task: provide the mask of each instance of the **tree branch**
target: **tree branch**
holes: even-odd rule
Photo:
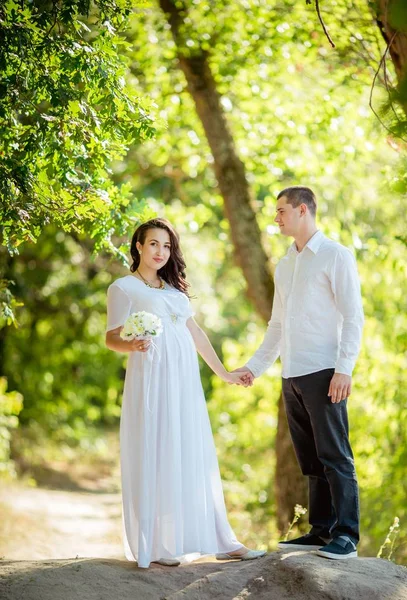
[[[332,39],[323,20],[321,13],[320,14],[319,0],[315,0],[315,6],[317,14],[325,35],[333,49],[334,47],[335,49],[335,44]],[[312,3],[312,0],[306,0],[307,5]]]

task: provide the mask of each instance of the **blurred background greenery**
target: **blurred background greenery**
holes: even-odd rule
[[[4,70],[0,116],[3,123],[1,184],[2,204],[0,371],[0,464],[2,480],[27,477],[41,485],[38,473],[58,457],[109,456],[108,435],[117,434],[126,357],[109,352],[104,345],[106,290],[111,281],[127,273],[128,242],[137,223],[156,214],[169,218],[180,234],[198,321],[229,368],[241,366],[259,346],[265,327],[264,310],[255,297],[270,297],[270,290],[249,279],[260,265],[244,263],[248,254],[263,257],[269,277],[291,241],[281,238],[274,224],[276,194],[289,184],[308,184],[317,194],[319,228],[355,252],[361,277],[366,320],[362,351],[355,370],[353,393],[349,403],[351,434],[361,492],[362,529],[361,554],[375,556],[395,516],[400,518],[400,532],[395,545],[395,561],[407,563],[407,496],[406,307],[406,162],[405,65],[400,65],[391,45],[385,62],[380,62],[389,41],[404,43],[407,15],[400,2],[386,3],[339,0],[321,10],[337,48],[332,49],[323,33],[313,6],[292,0],[271,3],[260,0],[221,1],[197,0],[187,3],[63,2],[59,13],[54,4],[5,2],[2,24]],[[278,482],[288,478],[289,468],[276,470],[276,441],[281,384],[279,363],[248,389],[225,385],[202,363],[201,373],[217,447],[231,522],[243,542],[273,548],[296,503],[304,503],[304,491],[293,489],[284,511],[279,513]],[[229,139],[207,128],[204,100],[216,100],[208,117],[228,121]],[[232,181],[229,191],[217,185],[229,167]],[[226,158],[240,159],[222,164],[221,141],[228,147]],[[383,5],[392,17],[380,28]],[[243,172],[245,191],[233,186]],[[249,223],[247,239],[238,225]],[[368,108],[371,101],[382,122]],[[17,44],[20,60],[12,62]]]

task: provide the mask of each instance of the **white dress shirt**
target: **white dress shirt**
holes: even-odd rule
[[[269,368],[281,354],[283,378],[296,377],[320,371],[324,369],[335,368],[335,372],[351,375],[359,352],[364,318],[362,304],[359,279],[354,256],[346,247],[325,237],[322,232],[317,231],[299,253],[294,242],[285,257],[280,260],[275,270],[275,290],[271,317],[263,342],[251,359],[247,362],[246,366],[256,378]]]

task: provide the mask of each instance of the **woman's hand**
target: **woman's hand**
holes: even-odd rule
[[[137,339],[136,339],[129,341],[125,341],[125,343],[129,345],[129,352],[147,352],[151,344],[151,340],[149,339],[143,340]]]
[[[246,367],[242,367],[234,370],[232,373],[240,373],[242,385],[246,387],[251,387],[253,384],[255,378],[252,372]]]
[[[231,373],[227,371],[225,371],[225,373],[221,375],[222,380],[230,384],[242,385],[243,384],[241,378],[242,374],[240,373]]]
[[[124,326],[120,326],[112,330],[109,330],[106,334],[106,346],[110,349],[115,351],[124,353],[131,352],[147,352],[151,344],[151,339],[141,340],[143,339],[124,340],[120,337],[120,333]]]

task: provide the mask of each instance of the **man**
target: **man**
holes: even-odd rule
[[[355,259],[348,249],[324,236],[315,226],[316,204],[314,193],[308,187],[294,186],[283,190],[278,196],[276,221],[283,235],[294,237],[294,242],[283,259],[278,263],[275,273],[275,291],[272,313],[263,342],[252,358],[238,371],[251,371],[241,378],[248,385],[270,367],[280,354],[282,363],[283,393],[290,432],[302,473],[309,477],[309,520],[311,529],[309,533],[296,539],[279,543],[279,547],[317,551],[318,555],[332,559],[344,559],[357,556],[356,546],[359,540],[359,509],[358,488],[348,430],[347,399],[351,391],[352,373],[360,346],[363,323],[363,313],[359,282]]]

